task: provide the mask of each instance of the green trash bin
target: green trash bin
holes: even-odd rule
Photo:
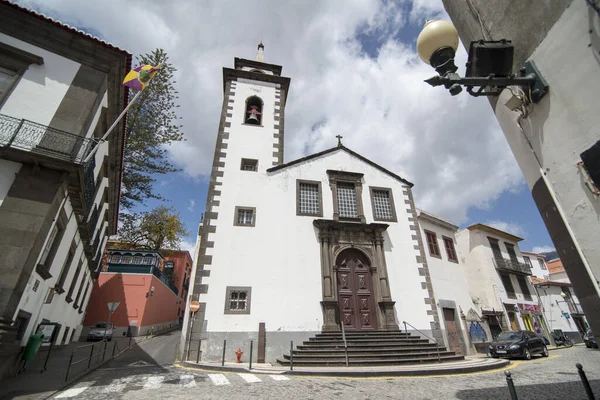
[[[24,361],[30,361],[34,359],[38,351],[41,346],[43,339],[43,333],[38,333],[40,334],[35,334],[31,335],[25,348],[23,358]]]

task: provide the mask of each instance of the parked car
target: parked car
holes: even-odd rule
[[[591,327],[584,336],[584,341],[587,348],[599,348],[598,344],[594,335],[591,329]]]
[[[113,334],[113,324],[109,322],[97,322],[95,325],[90,327],[91,329],[88,334],[87,341],[102,340],[106,339],[109,341],[111,341]]]
[[[489,346],[490,355],[494,358],[505,357],[520,357],[530,360],[533,354],[540,354],[544,357],[548,357],[548,350],[546,345],[541,337],[533,331],[523,330],[519,331],[508,331],[500,333]]]

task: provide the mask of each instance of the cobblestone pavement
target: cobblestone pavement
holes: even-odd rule
[[[302,377],[286,375],[248,374],[206,372],[169,366],[153,366],[118,368],[99,370],[85,377],[83,381],[58,394],[55,398],[100,399],[151,399],[155,398],[184,399],[282,399],[479,399],[510,399],[503,371],[510,368],[520,400],[551,399],[587,399],[575,366],[576,362],[582,364],[596,396],[600,398],[600,351],[578,347],[553,352],[549,358],[537,357],[530,361],[518,361],[503,370],[470,374],[437,377],[401,378],[363,378]]]

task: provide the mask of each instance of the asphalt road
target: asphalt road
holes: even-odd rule
[[[172,365],[175,361],[176,351],[176,347],[179,342],[181,335],[181,331],[178,330],[163,334],[141,342],[138,346],[135,346],[110,362],[103,366],[101,370],[120,368],[124,368],[132,366],[139,367],[153,365]]]
[[[266,400],[299,399],[490,399],[510,399],[503,371],[507,369],[511,370],[520,400],[553,399],[587,399],[575,366],[579,362],[583,365],[596,396],[600,398],[600,351],[577,346],[570,349],[553,351],[549,358],[536,357],[530,361],[517,361],[503,370],[450,376],[409,378],[348,378],[302,377],[280,375],[223,373],[206,372],[163,365],[98,370],[71,388],[59,394],[56,398],[99,399],[153,399],[158,398],[181,399],[226,399],[230,398]],[[165,337],[164,348],[168,348],[169,339]],[[156,355],[167,350],[157,350]]]

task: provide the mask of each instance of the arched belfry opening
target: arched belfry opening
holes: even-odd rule
[[[244,120],[245,124],[258,125],[262,125],[263,103],[262,99],[257,96],[250,96],[246,101],[246,105],[245,109],[246,109]]]

